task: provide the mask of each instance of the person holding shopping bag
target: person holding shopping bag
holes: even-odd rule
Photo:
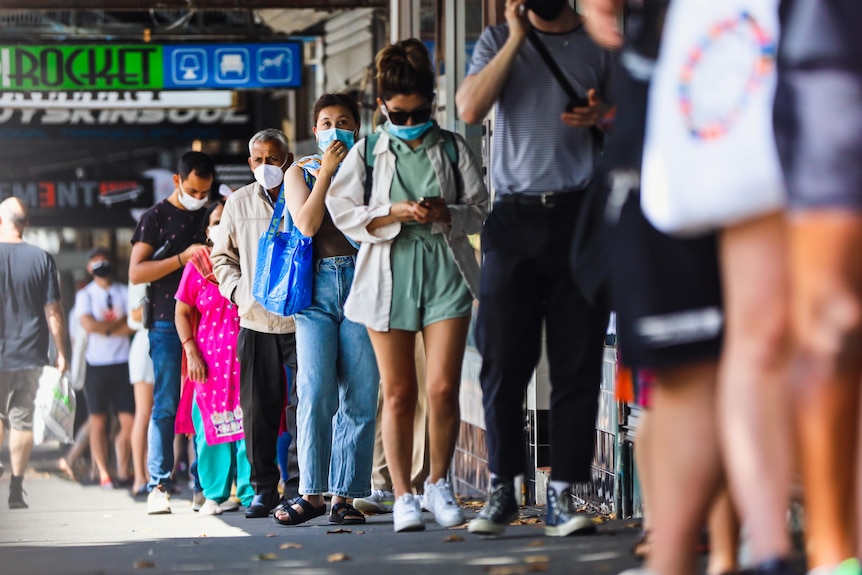
[[[332,179],[354,142],[359,126],[359,110],[355,100],[343,94],[324,94],[314,106],[314,130],[322,154],[305,157],[289,168],[285,175],[285,203],[297,231],[312,239],[313,273],[311,306],[295,314],[297,361],[302,367],[297,374],[297,392],[300,399],[297,412],[299,466],[302,470],[299,492],[303,495],[291,505],[274,511],[274,520],[283,525],[297,525],[326,512],[324,493],[332,493],[329,522],[335,524],[357,524],[365,522],[365,517],[346,500],[371,494],[368,478],[371,474],[379,377],[373,350],[365,327],[344,317],[344,304],[352,286],[357,249],[333,224],[324,204]]]
[[[219,294],[218,283],[213,272],[209,249],[196,252],[186,265],[176,295],[175,325],[182,342],[187,378],[183,394],[192,393],[191,414],[194,428],[198,470],[202,491],[206,499],[200,510],[201,515],[218,515],[225,511],[237,510],[238,506],[230,497],[232,485],[235,477],[238,497],[247,508],[255,495],[250,482],[250,466],[246,455],[240,393],[239,365],[236,353],[239,326],[238,307]],[[223,200],[209,207],[205,218],[207,243],[211,244],[219,224],[224,204]]]
[[[380,110],[387,121],[376,133],[350,150],[329,190],[325,203],[337,228],[360,244],[353,287],[344,307],[346,317],[367,327],[377,359],[384,397],[383,444],[396,498],[393,508],[395,532],[424,529],[420,505],[411,490],[410,477],[417,389],[414,349],[416,333],[422,331],[426,350],[431,472],[425,486],[425,504],[440,525],[450,527],[464,522],[464,515],[453,494],[447,477],[459,429],[459,388],[462,362],[473,302],[478,290],[479,271],[475,253],[466,236],[479,232],[488,209],[488,195],[478,163],[461,136],[442,130],[433,119],[435,77],[427,50],[418,39],[408,39],[383,48],[376,56]]]

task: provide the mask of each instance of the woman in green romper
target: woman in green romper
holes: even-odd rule
[[[352,289],[345,306],[346,317],[367,327],[377,359],[384,397],[382,424],[383,444],[396,498],[393,510],[395,532],[425,529],[419,503],[412,493],[410,477],[417,384],[413,350],[416,332],[422,332],[426,346],[431,476],[425,481],[425,504],[439,524],[448,527],[464,523],[464,514],[454,497],[448,475],[460,424],[459,395],[462,363],[474,297],[478,294],[478,263],[467,236],[479,232],[488,210],[488,196],[477,161],[460,136],[440,129],[432,119],[435,77],[425,45],[413,38],[385,47],[376,57],[380,109],[387,122],[367,141],[360,142],[350,151],[329,190],[326,203],[336,227],[361,244]],[[368,173],[373,173],[372,182],[365,182]]]

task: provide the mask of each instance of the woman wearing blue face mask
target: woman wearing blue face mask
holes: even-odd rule
[[[424,506],[432,511],[437,524],[450,527],[465,521],[447,478],[460,424],[459,395],[462,362],[474,297],[478,294],[479,265],[466,235],[480,232],[488,207],[488,196],[477,161],[460,136],[440,129],[432,118],[435,77],[426,48],[418,39],[409,39],[386,47],[376,56],[380,111],[387,121],[368,141],[361,141],[347,156],[325,200],[336,226],[361,244],[353,289],[345,305],[345,316],[367,327],[377,357],[383,395],[382,433],[384,449],[396,498],[392,511],[395,532],[425,529],[420,507],[410,488],[414,414],[418,395],[414,354],[416,332],[422,331],[425,343],[429,416],[430,475],[424,484]],[[366,183],[367,167],[374,165],[372,181]]]
[[[297,371],[297,450],[301,472],[299,491],[302,497],[292,505],[274,512],[275,521],[284,525],[297,525],[326,512],[323,493],[332,493],[330,524],[356,524],[366,522],[363,516],[346,499],[369,496],[377,405],[379,377],[372,347],[365,327],[344,318],[343,305],[352,285],[357,249],[334,225],[323,204],[331,182],[353,142],[359,127],[359,108],[354,100],[342,94],[324,94],[314,106],[315,131],[322,154],[305,157],[288,169],[284,179],[285,204],[298,230],[313,239],[315,270],[312,305],[294,316],[296,324]]]

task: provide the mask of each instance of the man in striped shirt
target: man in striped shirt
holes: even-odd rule
[[[483,390],[491,485],[487,506],[469,526],[470,532],[500,534],[518,512],[513,479],[525,470],[523,400],[525,388],[539,360],[544,322],[552,389],[549,429],[552,475],[547,494],[546,535],[564,536],[593,529],[590,519],[573,511],[572,483],[589,481],[601,374],[602,349],[607,313],[592,306],[578,291],[569,271],[569,253],[585,190],[592,179],[600,145],[596,127],[608,109],[615,57],[592,42],[567,0],[507,0],[504,25],[486,28],[475,49],[467,76],[455,99],[461,116],[468,123],[481,123],[494,105],[496,114],[492,150],[492,181],[497,197],[482,234],[483,264],[476,340],[484,361],[480,377]],[[547,66],[535,45],[542,43],[578,97],[570,97]]]

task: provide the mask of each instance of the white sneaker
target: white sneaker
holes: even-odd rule
[[[393,524],[395,532],[421,531],[425,529],[421,510],[418,502],[412,493],[407,493],[396,499],[393,505]]]
[[[240,506],[239,502],[233,498],[229,498],[221,503],[219,505],[224,512],[230,512],[237,511]]]
[[[147,512],[150,515],[165,514],[170,514],[171,510],[169,501],[170,495],[162,485],[158,485],[148,494],[147,503]]]
[[[201,491],[194,491],[193,495],[192,506],[192,510],[196,512],[200,511],[207,499]]]
[[[211,499],[206,499],[204,503],[201,507],[199,511],[200,515],[220,515],[223,513],[223,509],[219,505],[217,502]]]
[[[423,511],[433,512],[423,494],[417,494],[419,495],[415,495],[416,499],[419,501],[420,507]]]
[[[465,523],[465,517],[463,511],[458,504],[454,496],[451,484],[442,478],[433,484],[425,482],[423,502],[426,509],[430,509],[434,516],[437,523],[444,527],[453,527]]]
[[[363,498],[354,498],[353,505],[356,509],[365,513],[392,513],[395,499],[394,495],[391,491],[379,490],[373,489],[370,496]]]

